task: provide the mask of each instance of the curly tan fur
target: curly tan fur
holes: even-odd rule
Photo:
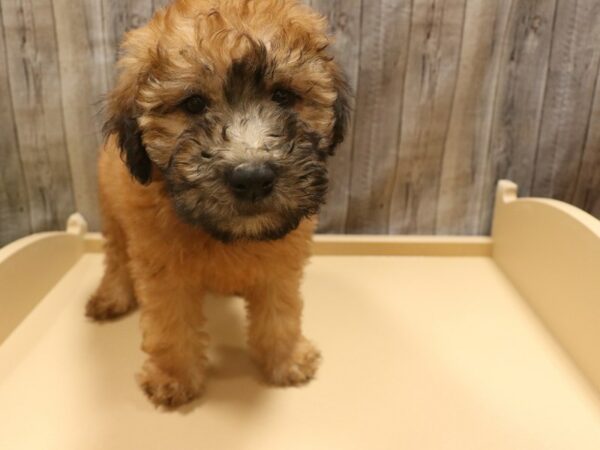
[[[312,379],[318,366],[319,352],[302,336],[300,284],[314,228],[314,216],[324,199],[327,181],[326,160],[343,137],[347,112],[346,91],[342,76],[327,52],[326,21],[307,7],[292,0],[179,0],[157,13],[148,25],[127,34],[119,64],[120,78],[108,101],[107,140],[99,162],[100,193],[106,239],[106,272],[99,288],[86,307],[88,316],[100,320],[115,318],[140,306],[143,349],[149,356],[137,380],[154,404],[173,408],[197,397],[204,387],[208,337],[203,331],[202,299],[206,292],[244,296],[248,304],[250,349],[269,382],[281,385],[296,385]],[[225,179],[233,167],[248,162],[272,165],[278,173],[277,183],[268,198],[247,203],[234,198]],[[279,88],[293,93],[293,104],[277,104],[270,95]],[[181,107],[191,95],[207,105],[200,115]]]

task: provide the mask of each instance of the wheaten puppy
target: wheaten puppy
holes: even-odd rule
[[[203,293],[239,294],[247,300],[249,319],[249,347],[268,381],[280,385],[297,385],[314,377],[320,353],[302,334],[300,285],[305,262],[309,256],[314,220],[327,192],[327,159],[343,139],[348,113],[346,84],[327,50],[326,21],[309,8],[293,0],[179,0],[157,13],[148,25],[128,33],[123,43],[118,83],[108,98],[107,139],[99,161],[100,190],[106,240],[106,272],[99,288],[86,307],[88,316],[100,320],[117,317],[140,305],[143,349],[149,356],[137,379],[154,404],[174,407],[200,395],[205,379],[207,336],[203,331]]]

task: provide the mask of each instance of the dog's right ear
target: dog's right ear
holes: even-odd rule
[[[333,107],[335,120],[333,130],[333,137],[330,149],[330,155],[334,155],[336,148],[344,141],[347,131],[350,118],[351,108],[350,104],[351,100],[351,90],[345,74],[339,68],[334,76],[335,87],[337,92],[337,98]]]
[[[121,152],[121,157],[132,175],[141,184],[146,185],[151,182],[152,168],[152,163],[146,151],[142,138],[142,133],[137,121],[137,109],[135,105],[135,97],[137,90],[137,77],[122,73],[117,85],[108,97],[107,106],[108,117],[105,123],[103,130],[106,137],[115,135]]]

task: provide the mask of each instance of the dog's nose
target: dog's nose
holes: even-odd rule
[[[272,192],[276,178],[276,174],[272,167],[265,163],[257,164],[249,163],[245,163],[236,167],[231,173],[229,181],[234,193],[239,199],[255,201],[266,197]]]

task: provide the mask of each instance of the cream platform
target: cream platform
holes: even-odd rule
[[[600,222],[576,208],[552,200],[516,199],[516,185],[500,182],[492,237],[460,238],[323,236],[316,239],[315,254],[304,281],[306,334],[321,346],[325,359],[316,381],[301,389],[276,389],[262,384],[245,351],[243,309],[240,299],[209,299],[207,310],[212,338],[212,368],[205,398],[174,413],[154,409],[135,384],[133,376],[143,359],[135,314],[117,322],[99,326],[83,318],[84,304],[98,283],[102,272],[101,236],[86,233],[85,221],[74,215],[66,232],[35,235],[0,249],[0,449],[87,450],[167,450],[190,449],[221,450],[494,450],[599,450],[600,442]]]

